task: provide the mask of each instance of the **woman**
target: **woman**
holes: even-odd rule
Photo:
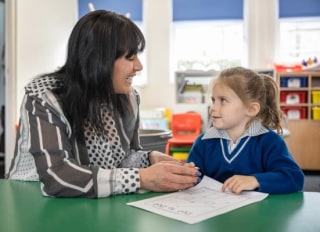
[[[139,95],[132,87],[132,80],[138,71],[143,70],[137,54],[144,50],[145,44],[144,36],[135,24],[127,18],[109,11],[100,10],[91,12],[80,19],[72,31],[68,44],[68,53],[65,64],[58,71],[37,77],[26,86],[26,92],[21,107],[19,126],[16,142],[15,154],[8,175],[9,179],[40,181],[43,194],[58,197],[86,197],[93,198],[106,197],[110,195],[135,192],[141,189],[156,191],[174,191],[191,187],[199,181],[199,172],[191,165],[184,165],[168,156],[156,151],[141,151],[138,132],[139,124]]]

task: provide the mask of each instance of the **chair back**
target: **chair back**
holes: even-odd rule
[[[189,112],[185,113],[178,113],[172,114],[172,120],[171,124],[172,134],[173,139],[179,139],[192,140],[196,139],[196,137],[200,135],[202,126],[202,119],[201,114],[193,112]]]

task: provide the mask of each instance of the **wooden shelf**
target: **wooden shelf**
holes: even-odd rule
[[[288,128],[290,131],[290,136],[285,139],[289,150],[302,169],[307,170],[320,170],[320,117],[313,115],[312,111],[313,107],[320,107],[320,102],[313,102],[312,91],[320,91],[320,72],[284,72],[282,73],[277,73],[277,82],[280,87],[280,106],[287,115],[289,121]]]

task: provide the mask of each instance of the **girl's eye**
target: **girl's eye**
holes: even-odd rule
[[[216,99],[213,97],[211,97],[212,104],[216,103],[217,101],[219,104],[223,104],[228,102],[226,98],[222,97],[220,97]]]
[[[222,97],[220,100],[221,104],[224,104],[228,102],[228,100],[227,99]]]

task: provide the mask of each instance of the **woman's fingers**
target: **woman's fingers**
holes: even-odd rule
[[[196,168],[183,165],[179,165],[176,163],[170,161],[168,162],[161,162],[144,169],[141,169],[140,172],[141,188],[147,189],[153,191],[175,191],[191,187],[198,183],[200,180],[201,173]]]

